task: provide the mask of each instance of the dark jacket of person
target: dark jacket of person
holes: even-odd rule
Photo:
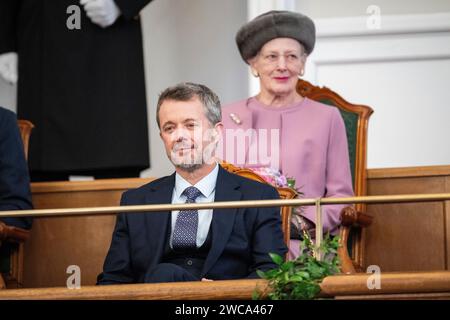
[[[17,123],[16,115],[10,111],[0,107],[0,211],[33,209],[32,205],[30,187],[28,168],[24,153],[23,144]],[[31,228],[32,222],[32,218],[11,218],[0,218],[1,221],[8,225],[27,229]]]
[[[211,247],[207,255],[199,277],[214,280],[226,280],[248,278],[258,278],[256,270],[266,271],[276,267],[268,253],[276,253],[283,257],[287,251],[281,226],[280,208],[262,208],[214,209],[210,229],[212,236]],[[162,262],[164,251],[170,236],[170,212],[151,212],[145,213],[119,214],[117,220],[110,248],[105,261],[103,271],[98,278],[98,284],[116,284],[144,282],[147,271]],[[275,199],[280,199],[277,191],[272,187],[228,172],[220,167],[215,190],[215,202]],[[156,180],[139,188],[125,192],[121,200],[121,205],[133,205],[171,203],[175,180],[175,173],[173,175]]]

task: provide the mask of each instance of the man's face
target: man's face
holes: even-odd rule
[[[164,143],[167,155],[173,164],[177,167],[190,172],[200,168],[205,164],[211,164],[214,160],[212,153],[214,150],[222,128],[222,123],[212,126],[205,115],[205,110],[200,100],[196,97],[188,101],[165,100],[162,104],[159,111],[160,135]]]

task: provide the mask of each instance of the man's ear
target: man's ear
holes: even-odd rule
[[[223,123],[221,122],[217,122],[214,127],[215,131],[214,138],[216,142],[219,141],[219,140],[223,133]]]

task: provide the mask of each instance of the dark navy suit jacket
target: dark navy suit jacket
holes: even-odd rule
[[[22,141],[17,123],[16,115],[12,112],[6,109],[0,107],[0,211],[28,209],[32,209],[29,175],[28,168],[24,153]],[[27,229],[31,228],[32,221],[31,218],[0,218],[5,224]]]
[[[209,279],[218,280],[249,278],[257,278],[256,270],[267,270],[276,267],[268,254],[271,252],[284,256],[287,251],[283,238],[281,226],[280,208],[263,208],[217,209],[213,210],[213,218],[211,223],[212,233],[212,245],[204,264],[201,276]],[[103,273],[98,276],[98,284],[138,283],[143,281],[146,271],[160,263],[167,238],[170,218],[170,212],[118,214],[111,245],[104,264]],[[273,187],[232,174],[219,167],[215,195],[215,202],[224,201],[236,201],[270,199],[279,199],[278,193]],[[173,189],[175,182],[175,174],[154,181],[139,188],[125,192],[122,197],[121,205],[156,204],[171,203]]]

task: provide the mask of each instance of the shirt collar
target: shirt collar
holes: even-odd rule
[[[202,194],[204,197],[208,198],[212,193],[215,189],[219,168],[217,162],[214,168],[208,175],[204,177],[194,185]],[[183,197],[182,192],[188,187],[193,186],[189,182],[185,180],[182,176],[176,173],[175,178],[175,186],[174,191],[177,198]]]

